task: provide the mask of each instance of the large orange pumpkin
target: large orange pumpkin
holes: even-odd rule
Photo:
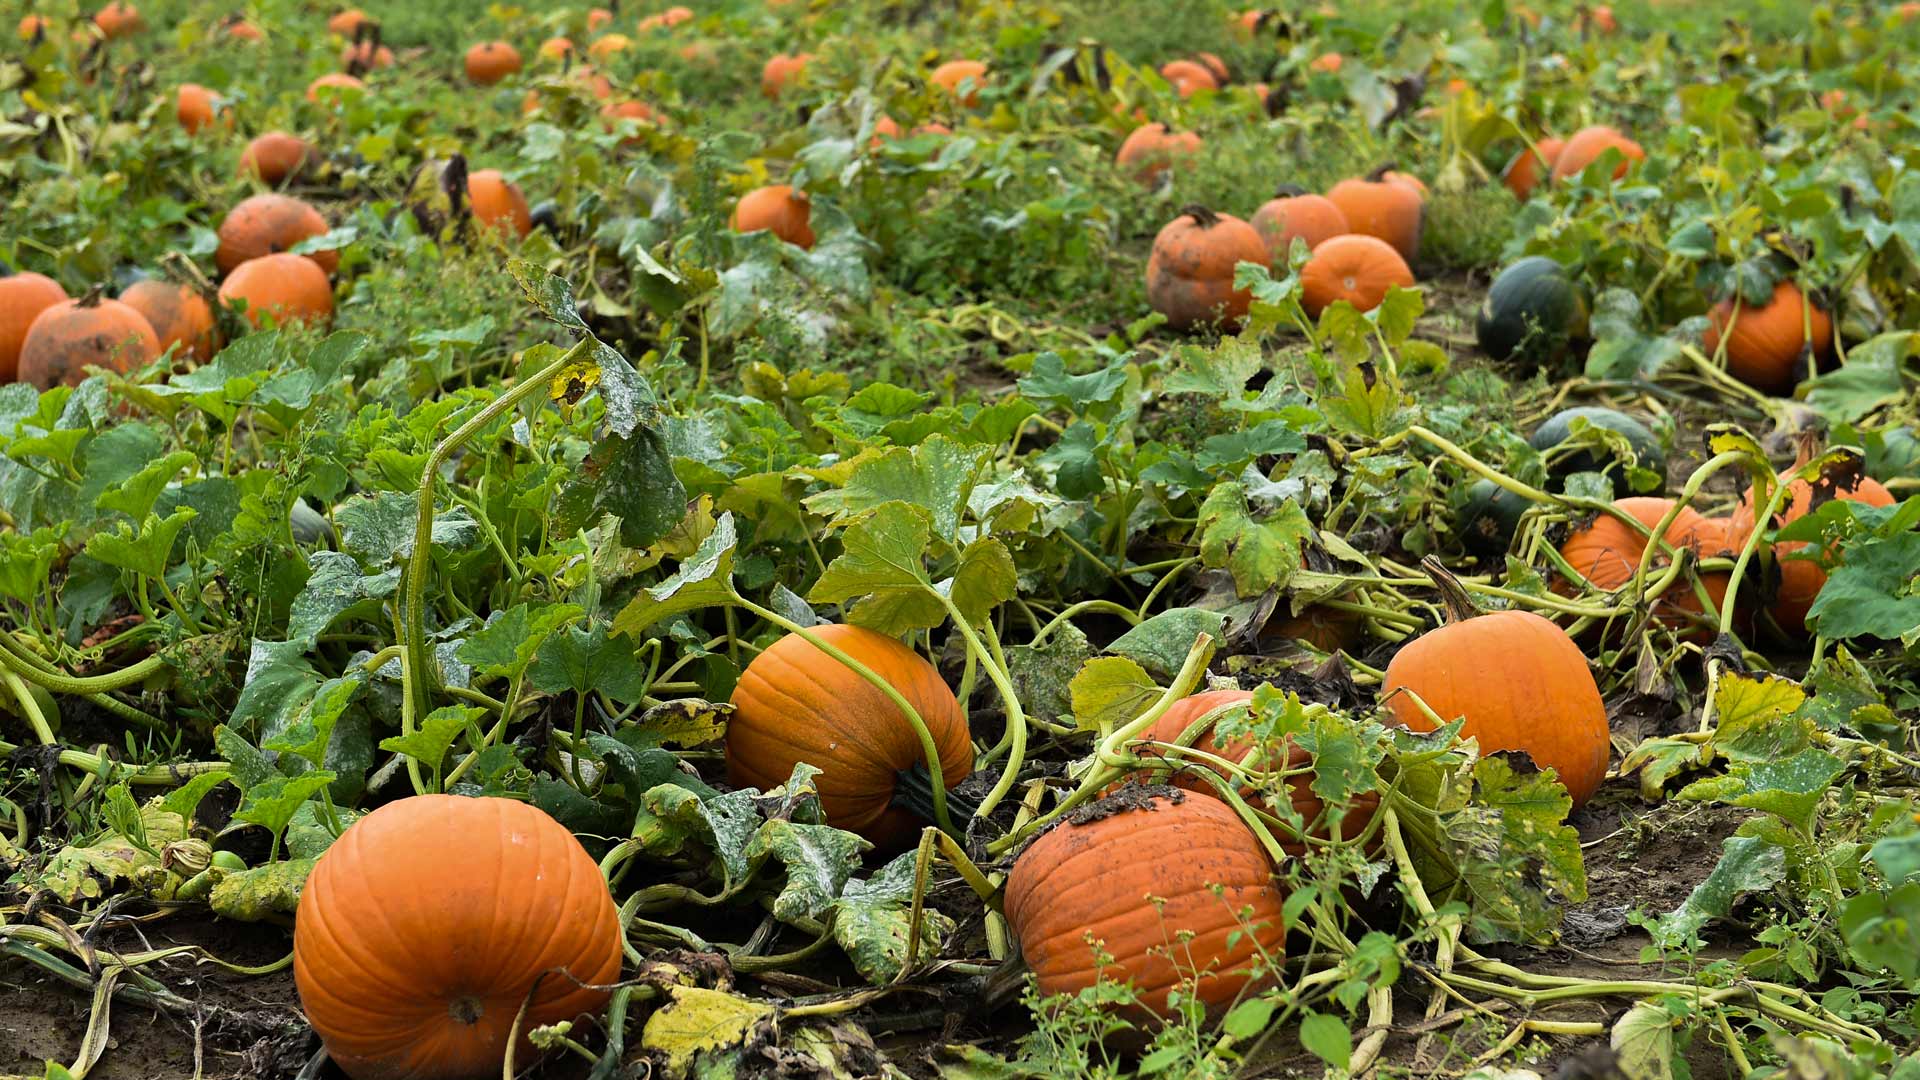
[[[1187,98],[1202,89],[1218,89],[1219,82],[1214,73],[1206,66],[1193,60],[1176,60],[1163,65],[1158,72],[1174,89],[1181,98]]]
[[[1832,345],[1832,321],[1825,311],[1810,302],[1794,284],[1784,281],[1777,283],[1767,304],[1757,307],[1737,303],[1733,297],[1722,301],[1710,311],[1710,324],[1703,338],[1703,348],[1710,354],[1719,350],[1724,335],[1727,372],[1749,385],[1768,393],[1788,393],[1801,376],[1813,374],[1802,367],[1801,359],[1811,345],[1811,355],[1817,359],[1829,355]]]
[[[1142,125],[1131,132],[1118,151],[1115,163],[1141,182],[1150,185],[1158,181],[1176,162],[1197,155],[1202,145],[1200,137],[1191,131],[1172,133],[1165,124],[1156,122]]]
[[[1153,308],[1167,317],[1169,326],[1180,330],[1211,322],[1236,323],[1248,312],[1252,294],[1234,287],[1237,264],[1245,261],[1270,266],[1270,255],[1260,233],[1243,220],[1195,205],[1184,208],[1181,214],[1161,229],[1155,238],[1146,272],[1146,293]]]
[[[1318,245],[1300,272],[1302,306],[1314,317],[1337,300],[1345,300],[1362,312],[1378,307],[1392,287],[1411,287],[1415,282],[1413,275],[1398,251],[1386,242],[1370,235],[1348,234],[1331,238]]]
[[[520,1025],[514,1063],[524,1066],[539,1057],[526,1034],[535,1027],[580,1019],[602,1010],[620,973],[623,949],[619,913],[593,858],[567,830],[538,808],[510,799],[422,795],[387,804],[351,825],[319,859],[301,892],[294,928],[293,969],[303,1009],[334,1062],[354,1080],[463,1080],[500,1074],[516,1022]]]
[[[1645,153],[1639,144],[1610,126],[1590,126],[1577,132],[1566,141],[1553,163],[1551,174],[1556,181],[1581,173],[1608,149],[1618,149],[1625,157],[1615,169],[1614,180],[1624,177],[1631,165],[1645,159]]]
[[[1285,945],[1284,892],[1276,885],[1267,853],[1236,813],[1217,799],[1158,794],[1139,806],[1099,802],[1040,836],[1018,858],[1007,882],[1003,909],[1042,995],[1076,993],[1103,978],[1132,986],[1140,1004],[1126,1011],[1133,1021],[1154,1026],[1169,1014],[1167,994],[1182,989],[1217,1014],[1246,992],[1271,981]],[[1103,968],[1099,951],[1112,958]]]
[[[1539,767],[1554,769],[1577,809],[1590,799],[1605,776],[1609,754],[1609,733],[1606,709],[1584,654],[1558,625],[1530,611],[1512,610],[1483,614],[1476,611],[1459,586],[1437,563],[1429,561],[1429,571],[1441,586],[1450,622],[1409,642],[1390,661],[1381,690],[1395,717],[1413,731],[1432,731],[1435,725],[1402,689],[1414,692],[1443,722],[1464,716],[1462,736],[1475,738],[1483,752],[1518,751],[1528,754]]]
[[[17,380],[20,352],[29,328],[42,312],[69,299],[68,294],[56,281],[37,273],[22,272],[0,276],[0,386]]]
[[[269,312],[281,326],[296,321],[324,323],[332,317],[333,297],[327,274],[310,257],[276,252],[241,263],[222,283],[218,294],[223,307],[237,300],[246,302],[245,316],[256,327],[261,325]]]
[[[1524,148],[1511,160],[1502,173],[1502,183],[1519,199],[1526,200],[1545,177],[1549,174],[1566,144],[1563,140],[1547,136],[1529,148]]]
[[[796,763],[805,762],[823,770],[815,780],[829,824],[860,834],[885,851],[909,844],[927,822],[893,802],[899,773],[925,763],[923,747],[911,725],[890,698],[850,668],[799,635],[791,633],[753,659],[736,685],[726,741],[728,780],[736,786],[769,789],[788,780]],[[839,624],[814,627],[810,633],[867,666],[917,710],[937,745],[944,784],[949,790],[970,775],[974,758],[965,713],[935,667],[912,649],[890,637],[856,626]]]
[[[806,193],[785,185],[771,185],[746,193],[737,203],[729,222],[731,228],[738,232],[770,231],[785,242],[810,250],[816,239],[810,224],[810,202]]]
[[[1410,265],[1417,257],[1424,218],[1424,199],[1420,189],[1400,178],[1388,178],[1390,170],[1382,169],[1365,178],[1354,178],[1340,181],[1326,195],[1342,212],[1354,233],[1375,237],[1393,246]]]
[[[1250,219],[1250,223],[1260,232],[1275,263],[1285,264],[1293,238],[1300,238],[1311,251],[1330,238],[1351,232],[1350,226],[1339,207],[1323,196],[1284,189],[1280,194],[1260,206]]]
[[[798,84],[812,58],[812,54],[777,54],[769,59],[763,67],[761,84],[763,95],[769,99],[777,98],[790,87]]]
[[[240,171],[242,176],[254,176],[270,186],[277,186],[301,173],[318,155],[314,148],[302,139],[282,131],[273,131],[261,135],[252,140],[243,151],[240,161]]]
[[[243,200],[223,220],[218,231],[219,245],[215,253],[216,264],[224,275],[229,273],[246,261],[277,252],[285,251],[305,240],[326,234],[330,227],[317,209],[299,198],[275,193],[266,193]],[[310,253],[307,257],[329,275],[338,267],[338,252],[330,250]]]
[[[485,227],[507,232],[522,239],[531,232],[531,217],[529,205],[522,191],[498,170],[484,169],[469,174],[467,184],[469,203],[474,219]]]
[[[496,84],[522,69],[521,56],[513,46],[503,41],[493,41],[475,45],[468,50],[464,59],[466,74],[469,80],[477,85],[488,86]]]
[[[1174,743],[1190,725],[1214,709],[1251,702],[1252,692],[1237,690],[1217,690],[1196,694],[1177,702],[1141,736],[1142,741]],[[1327,806],[1311,789],[1313,774],[1308,770],[1285,779],[1292,809],[1305,821],[1310,835],[1323,838],[1331,834],[1326,821],[1321,820]],[[1223,751],[1211,728],[1189,743],[1197,750],[1243,764],[1255,748],[1254,740],[1241,738],[1227,745]],[[1341,835],[1350,840],[1364,832],[1378,804],[1378,793],[1369,793],[1355,798],[1341,824]],[[1174,772],[1168,782],[1181,789],[1217,798],[1218,789],[1210,781],[1193,773],[1197,769],[1219,769],[1209,764],[1194,763]],[[1311,768],[1312,755],[1289,740],[1285,745],[1283,769],[1290,771]],[[1304,854],[1307,845],[1290,837],[1280,836],[1281,848],[1296,856]],[[1153,747],[1139,747],[1140,755],[1158,757],[1162,752]],[[1275,763],[1265,760],[1258,767],[1265,771],[1276,771]],[[1252,789],[1242,789],[1241,794],[1250,795]]]
[[[103,299],[97,289],[79,299],[63,301],[47,307],[33,320],[20,347],[17,378],[43,390],[59,385],[76,385],[85,379],[88,367],[98,367],[125,374],[159,357],[160,346],[152,328],[138,311],[117,300]]]
[[[141,314],[153,329],[162,353],[177,345],[180,356],[202,361],[210,359],[217,350],[219,340],[212,308],[197,290],[182,284],[150,278],[136,283],[122,292],[121,301]]]
[[[1779,586],[1769,610],[1781,631],[1796,638],[1804,636],[1807,615],[1825,584],[1828,576],[1818,563],[1807,559],[1785,557],[1808,548],[1807,542],[1774,542],[1773,547],[1780,576]],[[1875,507],[1891,506],[1897,500],[1878,480],[1862,475],[1850,478],[1850,484],[1822,494],[1822,502],[1834,499],[1856,502]],[[1774,528],[1783,528],[1815,509],[1813,484],[1803,479],[1789,483],[1785,505],[1774,516]],[[1751,488],[1731,516],[1730,530],[1743,538],[1753,529],[1755,517],[1754,492]]]
[[[987,83],[987,65],[981,61],[966,59],[943,62],[930,73],[929,80],[932,84],[940,87],[956,97],[962,106],[970,108],[978,104],[979,92]]]

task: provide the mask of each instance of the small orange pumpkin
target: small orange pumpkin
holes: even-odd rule
[[[105,299],[97,288],[79,299],[62,301],[45,308],[34,318],[20,347],[17,378],[44,391],[58,385],[76,385],[85,380],[87,367],[98,367],[124,374],[149,363],[161,354],[156,333],[139,312],[118,300]]]
[[[301,891],[294,927],[293,969],[303,1009],[333,1060],[354,1080],[446,1080],[499,1074],[516,1030],[515,1064],[531,1064],[539,1055],[527,1036],[536,1027],[581,1019],[602,1010],[620,973],[623,955],[620,915],[594,860],[569,832],[541,809],[511,799],[424,795],[388,803],[352,824],[319,859]]]
[[[795,189],[788,185],[769,185],[749,192],[741,197],[730,218],[729,225],[736,232],[770,231],[783,241],[810,250],[816,239],[810,223],[810,201],[806,192]]]
[[[215,263],[224,275],[246,262],[271,253],[285,251],[307,239],[326,234],[330,228],[319,211],[303,200],[278,193],[268,193],[250,197],[233,208],[222,222],[218,231],[219,245],[215,253]],[[329,275],[338,267],[338,252],[329,250],[311,253],[307,257]]]
[[[544,59],[555,60],[561,60],[575,53],[575,46],[571,40],[563,36],[556,36],[546,40],[539,46],[538,55]]]
[[[1197,155],[1202,147],[1201,137],[1190,131],[1174,133],[1163,123],[1155,122],[1141,125],[1131,132],[1118,151],[1115,163],[1144,184],[1152,185],[1168,172],[1174,164]]]
[[[761,83],[762,95],[769,99],[776,99],[789,89],[798,85],[804,74],[808,64],[813,58],[811,53],[795,54],[777,54],[769,59],[763,67]]]
[[[633,120],[642,124],[655,125],[659,123],[658,113],[646,104],[635,99],[609,103],[602,108],[603,127],[610,133],[617,131],[622,120]],[[629,149],[643,144],[645,140],[637,135],[621,140],[620,147]]]
[[[1601,513],[1574,531],[1560,547],[1561,557],[1599,591],[1613,592],[1629,585],[1651,539],[1612,515]],[[1665,542],[1673,547],[1691,549],[1697,558],[1721,556],[1744,543],[1746,531],[1727,519],[1708,518],[1689,506],[1682,506],[1664,535]],[[1713,623],[1731,578],[1728,572],[1703,573],[1700,580],[1716,610],[1705,612],[1695,591],[1685,579],[1661,594],[1654,604],[1653,613],[1663,625],[1679,628],[1701,621]],[[1612,504],[1650,531],[1656,527],[1674,504],[1672,500],[1656,497],[1628,497]],[[1656,554],[1649,570],[1667,567],[1669,561],[1664,554]],[[1555,591],[1567,593],[1573,590],[1570,582],[1556,582]],[[1712,638],[1713,631],[1703,626],[1695,638]]]
[[[1312,71],[1328,74],[1338,74],[1344,66],[1344,56],[1337,52],[1328,52],[1320,55],[1310,62],[1309,67]]]
[[[1224,86],[1231,81],[1231,73],[1225,62],[1217,55],[1207,52],[1200,52],[1195,54],[1195,60],[1210,72],[1217,84]]]
[[[330,32],[344,36],[351,37],[358,31],[361,25],[371,21],[363,11],[353,8],[349,8],[336,13],[328,19],[327,27]]]
[[[1216,90],[1220,85],[1214,74],[1203,64],[1190,60],[1176,60],[1163,65],[1158,72],[1174,89],[1181,98],[1187,98],[1202,89]]]
[[[469,174],[467,184],[468,199],[474,219],[484,227],[510,233],[518,238],[525,238],[531,231],[531,218],[529,204],[520,188],[506,179],[499,170],[484,169]]]
[[[604,8],[592,8],[587,15],[587,26],[590,31],[598,30],[612,23],[615,17],[611,10]]]
[[[1719,351],[1724,337],[1727,371],[1748,385],[1768,393],[1788,393],[1799,379],[1813,372],[1802,370],[1801,357],[1810,353],[1815,360],[1828,356],[1832,346],[1832,321],[1826,312],[1806,299],[1791,281],[1778,282],[1767,304],[1757,307],[1738,305],[1731,297],[1716,305],[1709,314],[1710,322],[1703,339],[1703,348],[1710,354]]]
[[[342,73],[326,73],[314,79],[309,85],[306,91],[306,99],[310,102],[319,102],[323,94],[330,96],[339,96],[340,91],[355,91],[364,93],[367,85],[356,77]]]
[[[121,301],[141,314],[153,329],[161,354],[178,345],[178,356],[203,361],[210,359],[218,350],[219,339],[212,308],[199,291],[185,285],[148,277],[122,291]]]
[[[598,61],[604,62],[609,58],[627,50],[631,44],[631,39],[626,35],[618,33],[607,33],[593,40],[588,47],[589,56]]]
[[[521,70],[522,62],[519,52],[508,43],[501,40],[476,44],[468,50],[464,59],[466,75],[475,85],[488,86],[496,84]]]
[[[69,299],[68,294],[55,280],[36,273],[20,272],[0,275],[0,384],[11,383],[18,378],[20,352],[29,328],[42,312]]]
[[[235,15],[228,20],[222,28],[222,32],[227,36],[233,39],[253,43],[258,42],[264,39],[264,34],[262,30],[241,16]]]
[[[1302,306],[1314,317],[1337,300],[1345,300],[1364,313],[1378,307],[1392,287],[1411,287],[1416,282],[1404,259],[1392,246],[1371,235],[1347,234],[1331,238],[1318,245],[1300,272]]]
[[[1580,174],[1608,149],[1618,149],[1626,158],[1617,165],[1613,179],[1623,178],[1633,164],[1645,160],[1645,153],[1639,144],[1612,127],[1599,125],[1581,129],[1568,139],[1554,161],[1551,174],[1556,181]]]
[[[18,37],[23,41],[32,42],[52,32],[53,26],[51,19],[38,15],[26,15],[18,22],[17,31]]]
[[[1249,221],[1266,241],[1274,263],[1284,265],[1293,239],[1300,238],[1312,251],[1331,238],[1351,232],[1349,224],[1338,206],[1325,197],[1288,188],[1260,206]]]
[[[1553,167],[1565,145],[1564,141],[1547,136],[1529,148],[1524,148],[1511,160],[1502,173],[1502,183],[1519,199],[1526,200]]]
[[[182,128],[190,134],[195,133],[214,122],[218,112],[219,97],[212,91],[198,84],[184,83],[178,89],[175,96],[176,106],[176,117]],[[231,124],[231,114],[227,114],[227,121]]]
[[[270,186],[277,186],[303,172],[311,162],[318,160],[318,152],[304,140],[282,131],[273,131],[261,135],[252,140],[243,151],[240,160],[240,173],[244,176],[254,176]]]
[[[942,88],[955,97],[961,106],[971,108],[978,104],[979,92],[987,83],[987,65],[981,61],[966,59],[946,61],[934,69],[929,76],[929,82]]]
[[[114,39],[129,36],[144,30],[144,22],[137,8],[123,0],[113,0],[93,16],[93,22],[107,39]]]
[[[333,297],[327,274],[311,258],[287,253],[274,253],[244,262],[226,277],[217,294],[223,306],[232,306],[235,301],[245,301],[245,318],[258,328],[269,314],[280,326],[293,322],[326,323],[333,314]]]
[[[343,50],[340,60],[341,65],[348,73],[355,74],[392,67],[395,62],[393,50],[379,42],[377,35],[349,45]]]
[[[1233,324],[1245,317],[1251,302],[1251,293],[1233,287],[1238,262],[1250,262],[1270,266],[1270,255],[1261,234],[1240,218],[1218,214],[1200,205],[1190,205],[1159,231],[1154,241],[1146,272],[1146,293],[1152,308],[1166,316],[1170,327],[1181,330],[1212,322]]]
[[[1420,189],[1398,176],[1389,179],[1390,169],[1382,168],[1364,178],[1353,178],[1338,182],[1326,195],[1340,209],[1355,233],[1375,237],[1393,246],[1409,265],[1417,258],[1424,218],[1425,201]]]

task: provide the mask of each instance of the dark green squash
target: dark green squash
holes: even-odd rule
[[[1555,260],[1542,256],[1529,256],[1507,267],[1493,281],[1477,318],[1477,337],[1482,349],[1497,360],[1513,359],[1539,365],[1558,358],[1571,342],[1587,336],[1588,310],[1582,292]]]
[[[1528,500],[1486,479],[1480,479],[1468,488],[1458,519],[1457,532],[1466,551],[1485,562],[1498,562],[1508,551],[1518,530],[1522,516],[1531,505]]]
[[[1648,428],[1632,417],[1618,411],[1601,407],[1576,407],[1563,410],[1550,417],[1537,428],[1529,440],[1530,446],[1544,453],[1559,445],[1573,435],[1574,420],[1584,420],[1590,425],[1619,433],[1633,447],[1639,466],[1662,478],[1657,491],[1665,489],[1666,457],[1658,439]],[[1625,463],[1606,456],[1600,451],[1588,448],[1551,464],[1549,472],[1556,483],[1575,473],[1607,471],[1613,483],[1615,496],[1635,494],[1629,483]]]

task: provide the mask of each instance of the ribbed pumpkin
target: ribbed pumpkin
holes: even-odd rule
[[[1599,590],[1608,591],[1620,589],[1631,581],[1649,538],[1612,515],[1599,513],[1591,522],[1574,531],[1560,547],[1560,553],[1572,568]],[[1656,497],[1631,497],[1617,500],[1612,505],[1649,529],[1656,528],[1672,506],[1673,500]],[[1666,535],[1668,544],[1682,544],[1684,537],[1697,534],[1705,518],[1689,506],[1679,512]]]
[[[1626,158],[1616,167],[1613,179],[1617,180],[1625,176],[1631,165],[1645,160],[1645,153],[1639,144],[1612,127],[1602,125],[1583,128],[1568,139],[1554,161],[1551,174],[1556,181],[1580,174],[1609,148],[1618,149]]]
[[[1565,145],[1564,140],[1548,137],[1540,140],[1532,147],[1523,149],[1511,160],[1502,173],[1502,182],[1518,199],[1527,200],[1543,179],[1549,175]]]
[[[797,634],[789,634],[753,659],[737,682],[726,740],[728,781],[736,786],[767,789],[785,782],[799,761],[822,769],[815,782],[830,824],[863,836],[885,851],[909,844],[926,823],[914,813],[893,803],[899,773],[925,763],[924,748],[909,722],[890,698],[850,668]],[[950,789],[970,775],[974,755],[964,711],[933,665],[898,640],[860,627],[837,624],[811,628],[810,633],[866,665],[915,707],[936,742],[944,783]]]
[[[1253,695],[1250,691],[1218,690],[1196,694],[1177,702],[1140,738],[1144,741],[1175,743],[1188,726],[1216,708],[1250,702]],[[1310,835],[1323,838],[1331,835],[1326,821],[1321,820],[1327,806],[1311,789],[1313,774],[1308,770],[1285,780],[1292,809],[1304,819]],[[1356,797],[1341,822],[1341,835],[1348,840],[1359,836],[1366,828],[1379,804],[1377,792]],[[1243,764],[1256,747],[1252,739],[1238,739],[1222,748],[1210,729],[1189,743],[1197,750]],[[1194,764],[1173,772],[1168,782],[1183,790],[1218,798],[1218,789],[1208,780],[1194,774],[1193,769],[1214,767],[1206,764]],[[1284,770],[1311,769],[1312,755],[1289,740],[1285,747]],[[1277,836],[1283,849],[1296,856],[1304,854],[1307,845],[1290,837]],[[1138,749],[1141,756],[1161,756],[1155,748],[1143,746]],[[1261,771],[1276,771],[1273,762],[1262,762]],[[1241,795],[1251,795],[1253,790],[1242,788]]]
[[[771,185],[746,193],[737,203],[729,222],[731,228],[739,232],[770,231],[781,240],[810,250],[816,238],[810,224],[810,202],[806,192],[797,190],[788,185]]]
[[[306,99],[310,102],[320,102],[324,93],[328,96],[344,96],[341,91],[353,91],[364,92],[367,84],[354,76],[335,72],[324,74],[314,79],[309,85],[306,91]]]
[[[774,100],[803,78],[807,65],[812,58],[811,54],[776,54],[765,63],[762,70],[761,87],[763,96]]]
[[[1270,982],[1274,973],[1263,968],[1263,958],[1277,965],[1284,947],[1283,891],[1275,884],[1268,855],[1242,821],[1222,802],[1209,798],[1159,794],[1142,805],[1117,810],[1113,801],[1097,803],[1040,836],[1019,857],[1007,881],[1004,911],[1042,995],[1075,993],[1105,979],[1131,984],[1141,1003],[1127,1010],[1128,1018],[1151,1027],[1168,1015],[1168,991],[1184,989],[1217,1014],[1250,989]],[[1105,968],[1097,964],[1096,947],[1113,958]]]
[[[162,353],[177,345],[179,350],[178,356],[203,361],[210,359],[218,349],[219,339],[212,308],[199,292],[186,285],[148,277],[122,291],[121,301],[141,314],[153,329]]]
[[[1159,180],[1175,163],[1198,154],[1202,145],[1200,137],[1191,131],[1173,132],[1163,123],[1154,122],[1141,125],[1129,134],[1116,155],[1116,164],[1142,183],[1151,185]]]
[[[1347,234],[1330,238],[1318,246],[1300,272],[1302,305],[1309,314],[1315,316],[1336,301],[1345,300],[1364,313],[1378,307],[1393,286],[1410,287],[1416,283],[1413,275],[1399,252],[1386,242],[1369,235]]]
[[[304,1012],[333,1060],[353,1080],[468,1080],[500,1074],[517,1017],[520,1025],[514,1063],[522,1068],[540,1056],[525,1034],[536,1027],[592,1016],[603,1008],[623,963],[619,913],[593,858],[568,831],[537,807],[510,799],[423,795],[388,803],[352,824],[319,859],[302,890],[295,919],[293,968]]]
[[[249,260],[235,269],[221,285],[218,296],[224,307],[239,299],[246,302],[245,317],[257,328],[269,312],[281,326],[293,321],[325,323],[333,314],[333,297],[327,274],[309,257],[287,253],[276,253]]]
[[[160,355],[159,343],[150,325],[135,309],[117,300],[104,299],[97,289],[78,299],[63,301],[45,308],[32,322],[20,347],[17,379],[43,390],[59,385],[76,385],[85,379],[89,365],[123,373],[137,369]]]
[[[1259,233],[1247,222],[1194,205],[1161,229],[1155,238],[1146,272],[1146,294],[1153,308],[1167,317],[1169,326],[1180,330],[1211,322],[1236,323],[1245,316],[1252,300],[1250,292],[1234,289],[1235,268],[1240,261],[1271,265],[1268,250]]]
[[[509,43],[500,40],[476,44],[465,53],[464,62],[467,78],[476,85],[487,86],[497,84],[509,76],[521,70],[522,62],[519,52]]]
[[[17,380],[20,352],[29,328],[42,312],[69,299],[68,294],[56,281],[37,273],[22,272],[0,276],[0,386]]]
[[[978,104],[980,90],[987,83],[987,65],[981,61],[966,59],[946,61],[934,69],[929,76],[929,82],[942,88],[954,96],[962,106],[970,108]]]
[[[1413,691],[1444,722],[1463,716],[1462,737],[1476,738],[1482,752],[1521,751],[1541,767],[1554,769],[1577,809],[1591,798],[1604,778],[1609,756],[1609,732],[1606,708],[1584,654],[1557,624],[1526,610],[1479,613],[1455,580],[1431,558],[1425,565],[1440,587],[1448,612],[1448,623],[1411,641],[1392,657],[1383,680],[1382,694],[1395,717],[1412,731],[1431,731],[1436,726],[1402,689]]]
[[[219,245],[215,253],[216,264],[223,274],[230,273],[244,262],[269,254],[285,251],[310,238],[325,235],[330,229],[317,209],[295,197],[274,193],[266,193],[248,198],[233,208],[222,222],[218,231]],[[338,252],[329,250],[306,255],[324,272],[330,274],[338,267]]]
[[[264,32],[257,26],[250,22],[242,16],[234,15],[221,27],[221,32],[226,36],[235,40],[251,43],[258,42],[264,39]]]
[[[484,227],[509,232],[518,239],[530,234],[532,224],[529,204],[521,190],[505,178],[499,170],[485,169],[468,174],[467,193],[474,220]]]
[[[1814,359],[1826,357],[1832,348],[1832,323],[1829,315],[1818,306],[1810,303],[1792,282],[1781,281],[1764,306],[1738,305],[1731,297],[1717,304],[1709,314],[1710,324],[1704,335],[1703,348],[1710,354],[1719,350],[1724,335],[1727,371],[1737,379],[1766,393],[1789,392],[1801,376],[1813,374],[1802,369],[1801,360],[1809,345]]]
[[[1326,195],[1342,212],[1354,233],[1375,237],[1393,246],[1405,262],[1411,264],[1417,257],[1424,217],[1424,198],[1419,189],[1403,180],[1387,178],[1390,170],[1382,168],[1367,177],[1342,180]]]
[[[1817,563],[1803,558],[1786,557],[1807,548],[1807,542],[1776,542],[1772,547],[1781,578],[1769,611],[1782,631],[1796,638],[1806,635],[1805,619],[1829,576]],[[1876,507],[1890,506],[1898,500],[1878,481],[1863,475],[1850,478],[1852,485],[1822,493],[1822,502],[1837,498]],[[1774,515],[1774,529],[1783,528],[1814,510],[1814,485],[1802,479],[1790,482],[1783,508]],[[1731,516],[1730,531],[1744,538],[1755,525],[1754,491],[1750,489]],[[1810,443],[1803,448],[1802,463],[1815,451]]]
[[[286,132],[274,131],[264,134],[252,140],[243,151],[240,161],[240,171],[242,176],[254,176],[270,186],[278,186],[303,171],[310,162],[317,159],[318,153],[305,141]]]
[[[1158,72],[1173,88],[1181,98],[1187,98],[1202,89],[1215,90],[1220,86],[1214,72],[1203,64],[1190,60],[1176,60],[1163,65]]]
[[[1295,189],[1283,189],[1274,198],[1261,205],[1249,220],[1267,244],[1273,263],[1285,265],[1293,238],[1300,238],[1311,251],[1333,237],[1351,232],[1350,225],[1337,205],[1323,196],[1300,192]]]

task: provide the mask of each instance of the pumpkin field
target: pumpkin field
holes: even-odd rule
[[[981,1080],[1332,1077],[1920,1080],[1920,3],[1759,0],[1317,0],[1253,9],[1205,0],[365,0],[0,0],[0,1076],[71,1080]]]

